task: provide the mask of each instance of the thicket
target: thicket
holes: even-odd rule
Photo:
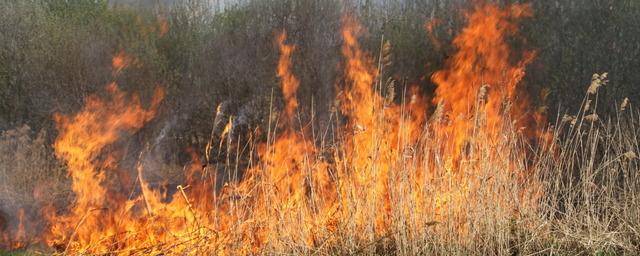
[[[115,80],[125,89],[149,98],[154,87],[158,85],[167,88],[168,96],[159,126],[171,122],[172,134],[195,137],[206,134],[211,124],[212,113],[218,105],[225,102],[229,112],[237,116],[245,112],[249,119],[260,119],[261,114],[248,114],[251,109],[264,109],[272,92],[279,93],[274,69],[278,54],[274,41],[275,34],[284,29],[289,32],[289,41],[298,47],[294,56],[294,72],[300,77],[302,86],[297,94],[308,117],[312,103],[318,122],[326,119],[334,94],[336,81],[341,80],[339,49],[341,16],[354,15],[369,29],[362,45],[375,55],[382,39],[392,44],[392,65],[385,71],[407,84],[419,84],[428,95],[434,88],[430,76],[454,50],[450,42],[464,24],[464,10],[471,5],[466,1],[363,1],[343,3],[339,1],[297,1],[285,0],[245,1],[236,5],[226,5],[224,10],[212,8],[203,1],[187,1],[176,5],[140,8],[97,1],[26,0],[4,2],[0,8],[0,128],[4,130],[27,124],[34,130],[52,130],[51,115],[56,112],[70,113],[83,105],[83,96],[102,92],[105,85],[112,80],[111,57],[122,50],[135,58],[135,62],[124,72],[116,74]],[[514,45],[515,51],[525,47],[539,50],[537,60],[529,66],[525,85],[538,105],[548,105],[552,117],[563,109],[575,108],[580,104],[581,87],[576,85],[587,84],[592,73],[609,72],[610,86],[601,92],[604,101],[611,102],[627,97],[633,99],[640,98],[640,69],[640,3],[632,0],[604,0],[582,1],[532,1],[535,16],[525,21],[521,31],[528,45]],[[433,20],[434,25],[433,35],[438,41],[431,40],[424,25]],[[540,102],[538,96],[546,87],[551,93],[546,102]],[[161,22],[168,23],[168,32],[162,36]]]

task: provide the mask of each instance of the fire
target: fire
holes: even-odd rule
[[[487,200],[502,207],[494,211],[502,216],[507,216],[522,209],[531,210],[537,197],[539,187],[534,184],[518,187],[524,174],[528,172],[523,161],[525,152],[518,146],[518,141],[532,135],[527,132],[523,135],[518,132],[519,127],[537,128],[528,110],[530,105],[519,85],[525,73],[525,67],[535,58],[535,51],[525,51],[522,55],[515,58],[506,41],[508,36],[513,36],[517,33],[518,19],[532,15],[531,6],[514,4],[503,9],[491,4],[478,6],[466,15],[470,23],[453,41],[457,51],[445,64],[445,69],[433,73],[432,80],[438,85],[432,102],[438,106],[437,117],[431,124],[437,143],[441,145],[436,149],[445,156],[442,175],[451,183],[439,189],[440,193],[435,195],[436,211],[440,216],[455,217],[461,223],[455,228],[459,234],[467,234],[472,217],[465,208],[477,208],[477,200]],[[504,196],[500,183],[512,184],[521,196],[517,200]],[[486,192],[487,199],[477,196],[480,191]],[[452,187],[451,182],[455,183],[458,187]]]
[[[253,208],[253,221],[260,223],[265,227],[257,234],[259,242],[255,245],[267,244],[278,246],[279,241],[270,241],[270,234],[280,233],[293,241],[303,241],[310,246],[317,242],[323,240],[313,234],[317,226],[324,226],[327,217],[322,212],[333,205],[324,201],[331,198],[331,185],[326,162],[314,160],[315,145],[304,137],[304,131],[297,133],[293,127],[293,118],[298,104],[295,94],[299,84],[298,80],[291,71],[290,62],[294,47],[285,44],[286,32],[278,34],[277,42],[280,49],[280,56],[277,72],[285,102],[285,110],[284,117],[287,121],[282,134],[277,135],[273,144],[261,145],[259,152],[261,159],[261,163],[257,168],[249,170],[249,178],[241,183],[239,187],[256,186],[260,192],[255,193],[256,204]],[[318,211],[312,211],[313,206]],[[316,198],[317,194],[323,197]]]
[[[166,17],[162,15],[157,16],[158,28],[159,36],[161,37],[165,35],[165,34],[169,32],[169,23]]]
[[[505,9],[501,9],[494,5],[477,6],[472,12],[467,14],[470,23],[453,42],[458,51],[446,64],[446,69],[434,73],[432,79],[438,86],[433,100],[433,104],[443,104],[446,112],[450,113],[448,124],[440,128],[442,136],[446,136],[453,141],[446,150],[452,154],[454,160],[458,160],[461,156],[465,141],[474,125],[471,119],[473,114],[483,113],[486,118],[486,129],[494,129],[499,130],[503,122],[504,112],[510,113],[515,117],[521,117],[528,109],[528,103],[519,90],[518,86],[524,75],[525,66],[533,60],[536,52],[526,51],[516,65],[511,65],[511,58],[512,54],[506,41],[506,37],[517,33],[517,24],[514,20],[532,15],[529,5],[512,5]],[[499,135],[499,132],[491,132],[490,135]],[[498,138],[494,136],[488,140],[493,141]],[[511,107],[507,104],[520,103]],[[481,101],[480,105],[475,103]]]
[[[526,65],[532,61],[535,52],[526,52],[516,62],[505,38],[517,34],[517,19],[532,15],[528,5],[513,5],[504,9],[493,5],[481,5],[467,14],[469,24],[454,41],[457,51],[442,70],[435,73],[432,78],[437,85],[434,97],[429,101],[417,87],[398,88],[384,79],[381,65],[376,66],[373,57],[359,47],[358,38],[364,31],[354,18],[344,17],[342,30],[345,84],[337,84],[340,113],[345,119],[330,150],[318,148],[305,129],[296,129],[293,121],[299,104],[295,94],[301,83],[292,72],[295,46],[286,43],[287,32],[279,33],[276,40],[280,53],[276,72],[284,98],[284,123],[269,128],[268,141],[257,146],[258,162],[250,165],[239,181],[231,181],[218,188],[218,170],[202,164],[194,150],[189,150],[193,161],[185,169],[186,183],[178,186],[173,194],[160,192],[144,179],[146,150],[140,153],[134,179],[116,173],[126,173],[118,164],[117,142],[140,129],[157,115],[164,92],[159,88],[146,109],[137,95],[129,96],[114,83],[107,85],[108,98],[88,97],[85,106],[76,115],[54,115],[59,135],[54,145],[56,155],[67,163],[75,199],[72,206],[60,213],[49,207],[43,211],[49,226],[43,240],[51,247],[68,254],[255,254],[272,252],[313,253],[316,248],[346,247],[350,250],[388,239],[396,241],[417,241],[425,237],[464,244],[471,235],[470,226],[495,225],[484,221],[487,215],[506,222],[526,212],[531,212],[536,186],[523,183],[522,175],[526,172],[523,153],[517,147],[521,135],[512,127],[527,126],[528,104],[519,87]],[[131,60],[121,52],[113,58],[113,70],[122,70]],[[233,123],[231,117],[221,137],[229,136]],[[209,160],[211,141],[207,146],[205,158]],[[432,118],[428,118],[432,102],[434,106]]]
[[[443,43],[436,37],[435,32],[436,27],[440,25],[441,24],[441,20],[436,18],[434,18],[430,20],[425,24],[425,29],[427,30],[430,41],[437,50],[441,50],[443,45]]]
[[[282,31],[277,37],[277,42],[280,49],[281,53],[277,68],[277,74],[281,81],[282,91],[285,99],[286,105],[285,109],[287,118],[290,120],[292,119],[295,113],[294,112],[298,105],[298,102],[295,96],[295,94],[299,86],[299,80],[295,76],[291,74],[291,55],[295,49],[295,47],[284,43],[286,36],[286,32]]]
[[[8,221],[0,210],[0,248],[17,249],[23,248],[28,240],[27,234],[25,228],[25,210],[21,207],[17,212],[17,220],[18,222],[14,230],[10,230],[14,227],[10,227]]]
[[[56,155],[66,161],[72,182],[72,189],[76,196],[75,204],[69,209],[69,214],[60,216],[50,212],[46,213],[52,225],[46,239],[50,246],[75,243],[86,246],[95,243],[107,233],[113,232],[113,228],[108,225],[110,221],[116,222],[115,216],[106,216],[102,213],[105,207],[110,209],[124,207],[118,199],[111,196],[107,184],[107,171],[114,168],[115,160],[112,155],[102,156],[103,149],[118,140],[121,133],[134,131],[140,128],[154,117],[158,106],[164,95],[163,90],[157,88],[149,109],[143,108],[137,95],[128,100],[127,95],[119,89],[115,83],[111,83],[106,87],[112,101],[105,101],[96,97],[87,97],[85,107],[78,113],[72,116],[66,116],[58,114],[54,116],[59,134],[54,146]]]
[[[123,69],[132,63],[133,59],[123,51],[120,51],[117,55],[113,56],[112,61],[112,69],[114,70],[114,74],[121,72]]]
[[[397,168],[403,150],[417,141],[426,110],[424,102],[420,102],[419,93],[414,90],[410,104],[396,105],[390,102],[394,99],[386,99],[379,94],[382,84],[378,80],[378,68],[374,67],[372,58],[361,50],[357,41],[357,35],[363,30],[352,18],[345,18],[342,32],[344,43],[342,50],[345,60],[347,83],[343,92],[342,111],[349,119],[346,130],[345,155],[339,159],[347,168],[338,170],[346,177],[350,177],[348,188],[354,191],[340,191],[347,197],[357,204],[353,212],[344,214],[354,215],[357,227],[363,231],[375,231],[368,233],[380,235],[388,231],[388,221],[391,216],[391,193],[389,187],[396,173],[392,171]],[[344,208],[353,208],[353,205],[343,205]],[[378,91],[373,90],[378,87]]]

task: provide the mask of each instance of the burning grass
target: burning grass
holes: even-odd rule
[[[638,118],[626,100],[617,117],[602,121],[597,115],[597,90],[606,83],[606,74],[594,76],[582,109],[574,116],[565,116],[550,130],[541,123],[543,112],[533,111],[520,84],[527,64],[536,56],[534,50],[516,54],[508,47],[507,38],[516,35],[519,18],[532,15],[528,5],[513,5],[503,8],[490,4],[478,6],[467,13],[469,24],[453,42],[458,52],[431,78],[438,86],[432,99],[427,99],[417,87],[398,85],[384,73],[390,45],[383,43],[377,60],[359,47],[358,38],[362,30],[355,19],[345,16],[341,32],[345,82],[337,85],[340,91],[331,115],[331,139],[298,122],[296,90],[303,86],[292,71],[295,47],[287,42],[286,31],[275,38],[281,53],[276,73],[284,96],[284,112],[271,111],[265,143],[251,140],[244,146],[224,128],[220,141],[210,140],[205,157],[208,163],[211,149],[227,147],[226,156],[240,157],[240,147],[252,152],[243,171],[238,164],[207,165],[200,163],[198,155],[184,170],[185,181],[172,193],[150,186],[143,174],[154,167],[144,160],[154,151],[152,144],[139,153],[135,178],[124,175],[117,162],[122,154],[114,144],[140,129],[154,118],[164,95],[160,88],[146,108],[137,96],[129,96],[113,83],[107,86],[108,98],[88,97],[84,108],[73,115],[55,115],[59,135],[54,144],[56,155],[65,161],[75,199],[66,209],[43,207],[43,234],[27,236],[20,227],[10,227],[11,232],[3,232],[2,243],[10,247],[22,247],[15,242],[43,244],[48,251],[66,254],[146,255],[151,254],[402,254],[510,254],[599,251],[632,252],[638,249],[638,199],[640,188],[638,176]],[[114,57],[114,70],[121,72],[127,66],[123,52]]]

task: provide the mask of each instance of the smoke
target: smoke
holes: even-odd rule
[[[65,204],[69,197],[68,192],[69,181],[63,168],[53,155],[53,153],[48,146],[47,136],[45,132],[35,132],[28,126],[24,125],[20,127],[0,132],[0,247],[14,248],[18,240],[24,241],[36,234],[42,227],[42,219],[38,212],[42,207],[58,203]],[[21,225],[23,231],[19,232]]]

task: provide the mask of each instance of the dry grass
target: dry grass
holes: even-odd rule
[[[338,186],[347,197],[338,198],[348,210],[341,212],[363,217],[364,223],[347,215],[338,219],[334,226],[315,229],[314,238],[322,238],[311,247],[299,238],[307,236],[300,228],[306,226],[301,217],[308,208],[274,207],[268,241],[261,254],[369,255],[384,254],[409,255],[459,255],[478,254],[501,255],[634,254],[640,250],[640,227],[639,126],[640,116],[627,100],[623,101],[617,115],[605,119],[597,115],[598,87],[606,85],[606,79],[598,75],[585,97],[583,106],[576,114],[563,116],[549,132],[552,140],[531,145],[514,126],[506,125],[502,129],[502,139],[492,147],[504,148],[507,155],[491,156],[484,140],[489,136],[481,128],[470,136],[465,155],[460,161],[460,172],[469,175],[464,190],[450,172],[451,164],[437,146],[445,140],[434,135],[432,126],[441,120],[436,111],[422,133],[422,139],[402,152],[360,152],[372,155],[373,159],[401,159],[391,167],[396,170],[388,179],[391,189],[391,215],[384,221],[388,227],[383,233],[376,232],[376,214],[382,206],[380,201],[363,194],[361,189],[376,186],[376,180],[370,180],[358,187]],[[2,133],[0,147],[0,168],[3,209],[37,208],[38,202],[54,200],[65,206],[70,198],[64,169],[52,155],[42,133],[34,133],[25,126]],[[350,142],[334,132],[334,136],[326,136],[319,151],[332,156],[332,169],[351,169],[343,155]],[[227,147],[227,162],[222,173],[229,173],[229,183],[236,179],[238,168],[238,148]],[[263,198],[276,201],[277,193],[270,184],[262,183],[258,187],[264,191]],[[199,239],[188,251],[210,253],[207,240]],[[310,172],[313,166],[324,159],[307,155],[301,171]],[[428,166],[432,171],[426,179],[415,176],[420,166]],[[306,202],[322,203],[327,199],[312,192]],[[511,169],[524,170],[526,175],[495,175]],[[434,197],[452,201],[443,209],[427,205],[440,203]],[[484,119],[482,113],[474,113],[474,123],[481,125]],[[367,172],[376,173],[380,171],[373,160]],[[319,131],[304,136],[322,136],[332,131]],[[175,245],[165,244],[158,247],[171,251]],[[250,224],[239,222],[237,226],[250,225],[262,228],[259,223]],[[237,250],[244,247],[240,240],[236,243]],[[333,129],[338,132],[340,125],[337,120]],[[456,198],[461,190],[466,191],[463,197]],[[238,215],[250,209],[237,209]],[[420,192],[424,198],[410,196]],[[383,119],[384,111],[379,111],[379,118]],[[269,141],[278,136],[273,132]],[[415,184],[418,179],[425,184]]]
[[[46,140],[46,133],[42,131],[37,133],[33,132],[27,125],[1,132],[0,141],[0,209],[5,210],[9,209],[16,210],[20,208],[37,209],[38,203],[36,198],[43,201],[60,200],[67,202],[69,195],[69,181],[66,177],[66,172],[62,165],[53,155],[51,149]],[[6,212],[7,215],[15,216],[16,212]]]
[[[468,138],[467,153],[460,161],[461,173],[470,175],[463,188],[449,172],[451,167],[438,147],[443,141],[432,133],[432,127],[439,119],[437,110],[426,127],[419,142],[401,152],[401,161],[393,165],[394,175],[387,177],[391,188],[391,217],[384,222],[390,227],[382,233],[376,232],[376,215],[383,207],[377,198],[368,198],[361,189],[375,187],[378,181],[370,180],[358,186],[343,185],[346,197],[338,198],[348,214],[333,226],[317,229],[313,236],[322,238],[312,247],[299,239],[306,234],[299,228],[305,226],[302,216],[305,208],[274,208],[275,227],[270,227],[269,242],[261,254],[372,255],[467,255],[472,254],[505,255],[633,255],[640,250],[640,209],[639,205],[640,187],[638,154],[640,147],[638,135],[640,114],[624,100],[615,116],[605,119],[597,116],[598,87],[606,85],[606,75],[595,77],[582,107],[574,116],[566,115],[545,133],[551,138],[531,144],[516,127],[506,125],[500,129],[502,139],[492,147],[503,148],[507,154],[496,157],[488,153],[496,150],[483,143],[489,136],[486,130],[479,129]],[[320,144],[324,145],[321,151],[333,156],[335,169],[351,169],[357,166],[345,166],[344,152],[351,142],[336,134]],[[443,219],[440,210],[426,205],[439,203],[428,199],[438,198],[443,191],[455,203],[447,205]],[[362,152],[374,159],[395,159],[397,152],[380,152]],[[313,166],[325,160],[307,156],[302,168],[306,172],[314,171]],[[421,165],[433,169],[428,179],[420,179],[415,176]],[[277,192],[268,184],[259,184],[270,199],[277,201]],[[326,198],[311,192],[307,202],[324,203]],[[485,118],[482,113],[473,113],[474,123],[480,126]],[[420,189],[429,189],[433,191],[419,191],[427,198],[424,202],[412,196]],[[367,172],[376,173],[380,172],[373,159]],[[498,175],[512,169],[524,171],[511,175]],[[305,136],[320,136],[331,131],[320,132]],[[454,199],[461,190],[467,191],[461,198]],[[355,216],[364,216],[365,223],[360,223]],[[377,118],[384,120],[384,111],[380,111]],[[333,128],[338,132],[340,124],[337,120]],[[425,184],[416,184],[415,180],[422,180]],[[384,130],[379,130],[381,142]],[[278,136],[272,134],[271,142]]]
[[[634,254],[640,251],[640,204],[640,185],[638,153],[640,149],[639,126],[640,116],[636,109],[630,108],[625,98],[615,116],[604,119],[597,115],[598,101],[598,87],[606,85],[606,73],[601,76],[596,74],[580,109],[575,115],[567,115],[558,121],[554,132],[554,153],[540,152],[536,168],[540,170],[540,179],[545,183],[545,195],[541,217],[549,226],[546,238],[553,251],[565,253],[593,253],[601,251],[616,254]]]
[[[62,164],[54,157],[46,139],[46,133],[42,131],[37,133],[33,132],[28,126],[24,125],[15,129],[4,131],[0,134],[0,223],[5,219],[9,222],[0,226],[0,248],[11,248],[24,245],[24,240],[35,235],[40,229],[42,221],[38,213],[43,205],[65,205],[71,201],[70,181],[66,176],[66,171]],[[24,231],[18,231],[20,226]]]

